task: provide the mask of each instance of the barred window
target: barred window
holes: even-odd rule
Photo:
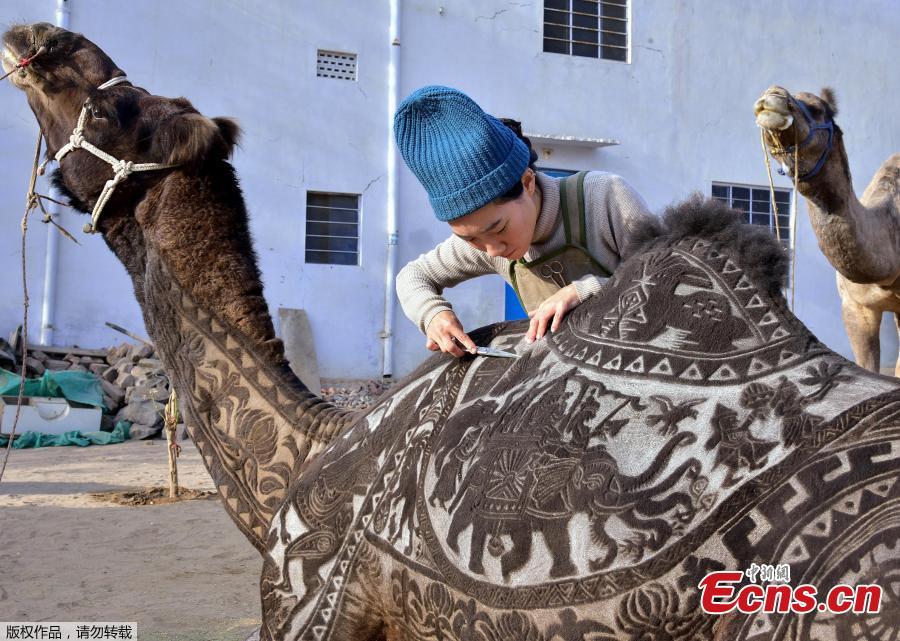
[[[544,0],[544,28],[543,51],[547,52],[628,62],[628,0]]]
[[[312,192],[307,192],[305,263],[345,265],[359,265],[359,195]]]
[[[712,196],[717,199],[742,212],[745,222],[766,227],[770,229],[773,235],[780,237],[782,243],[789,247],[791,241],[790,234],[791,206],[790,202],[791,190],[775,188],[775,202],[778,212],[777,221],[772,205],[769,187],[759,187],[719,183],[713,183],[712,188]]]

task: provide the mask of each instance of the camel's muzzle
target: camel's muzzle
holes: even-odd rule
[[[0,39],[4,49],[4,61],[6,61],[7,53],[12,56],[16,62],[30,53],[32,54],[37,51],[37,47],[35,43],[35,35],[29,26],[21,25],[11,27],[5,32]]]
[[[12,50],[8,46],[4,46],[2,52],[2,56],[0,56],[0,63],[4,72],[9,72],[15,69],[16,64],[18,63],[19,59]]]

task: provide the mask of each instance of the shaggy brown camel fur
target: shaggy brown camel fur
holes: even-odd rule
[[[56,150],[87,99],[91,115],[84,137],[132,161],[179,162],[180,167],[127,180],[99,221],[100,232],[129,269],[151,334],[185,404],[186,418],[234,519],[262,553],[262,640],[546,641],[823,639],[874,638],[896,627],[897,592],[886,588],[881,613],[837,616],[817,611],[772,617],[756,612],[720,618],[701,610],[698,583],[710,570],[747,568],[752,563],[790,563],[792,584],[876,583],[894,587],[900,578],[896,552],[900,536],[900,382],[858,368],[822,346],[789,311],[780,292],[787,272],[784,251],[764,230],[744,225],[720,203],[695,199],[672,209],[659,225],[644,230],[641,251],[623,265],[598,295],[571,313],[559,331],[532,345],[523,341],[527,323],[499,324],[471,333],[476,342],[519,352],[516,360],[436,355],[356,421],[323,404],[287,375],[264,308],[241,199],[225,156],[235,126],[204,119],[184,101],[159,98],[126,84],[99,91],[94,87],[121,71],[90,41],[47,25],[14,28],[3,37],[12,60],[52,43],[52,53],[16,77]],[[59,181],[83,210],[90,208],[111,171],[80,150],[62,159]]]
[[[832,91],[824,89],[821,97],[803,92],[793,95],[781,87],[773,85],[758,99],[754,107],[758,125],[769,134],[766,138],[769,151],[785,165],[792,181],[795,175],[793,147],[796,140],[800,142],[797,190],[807,199],[811,224],[822,251],[836,270],[837,287],[842,301],[842,316],[857,364],[878,373],[880,364],[880,342],[879,333],[883,312],[893,312],[900,332],[900,154],[894,154],[878,169],[861,198],[855,196],[842,130],[833,122],[838,110]],[[894,373],[900,377],[900,358]]]

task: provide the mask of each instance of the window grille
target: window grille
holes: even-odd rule
[[[346,53],[322,50],[318,50],[317,57],[317,77],[356,81],[357,77],[357,55],[352,53]]]
[[[359,195],[312,192],[307,192],[305,262],[320,264],[359,265]]]
[[[745,222],[769,228],[772,234],[778,236],[786,247],[791,247],[791,206],[790,202],[791,190],[775,188],[775,201],[778,211],[777,222],[772,206],[769,188],[717,183],[713,183],[712,188],[712,196],[717,199],[742,212]]]
[[[544,28],[543,51],[547,52],[628,62],[628,0],[544,0]]]

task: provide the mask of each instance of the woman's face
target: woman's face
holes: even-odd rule
[[[523,176],[523,193],[515,201],[491,202],[471,213],[449,222],[453,233],[476,248],[492,257],[503,257],[513,261],[523,257],[531,245],[540,204],[536,194],[536,181],[534,173],[529,169]]]

